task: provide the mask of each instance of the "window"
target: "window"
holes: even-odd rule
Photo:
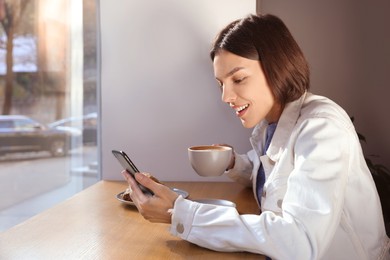
[[[0,199],[0,231],[5,230],[62,201],[99,180],[98,165],[98,130],[97,51],[97,9],[96,0],[0,0],[0,188],[2,195]]]

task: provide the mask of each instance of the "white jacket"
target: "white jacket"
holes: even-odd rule
[[[366,165],[358,138],[351,120],[344,110],[329,99],[307,93],[297,100],[286,105],[266,155],[261,156],[267,123],[264,121],[256,126],[250,139],[253,149],[245,155],[236,155],[235,167],[227,173],[231,178],[242,183],[251,183],[255,188],[257,172],[261,161],[264,167],[266,178],[261,204],[262,213],[258,215],[239,215],[235,208],[200,204],[180,197],[175,202],[172,218],[171,233],[200,246],[219,251],[247,251],[266,255],[274,259],[368,259],[390,259],[389,240],[386,236],[379,198],[370,172]]]

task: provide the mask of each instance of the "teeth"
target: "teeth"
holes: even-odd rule
[[[248,105],[241,106],[235,109],[236,111],[236,113],[238,113],[247,108],[249,105],[247,104]]]

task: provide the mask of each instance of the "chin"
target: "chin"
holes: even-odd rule
[[[244,128],[248,128],[249,129],[254,127],[255,125],[256,127],[256,123],[246,122],[248,121],[241,120],[241,122]]]

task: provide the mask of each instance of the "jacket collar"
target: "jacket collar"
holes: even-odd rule
[[[302,106],[307,95],[306,91],[300,98],[287,104],[284,109],[278,122],[278,124],[271,142],[268,150],[267,151],[267,155],[270,159],[274,161],[278,161],[291,134],[299,117]],[[268,123],[266,120],[262,120],[259,124],[255,126],[250,139],[252,146],[259,156],[262,154],[262,148],[264,143],[266,130]]]

